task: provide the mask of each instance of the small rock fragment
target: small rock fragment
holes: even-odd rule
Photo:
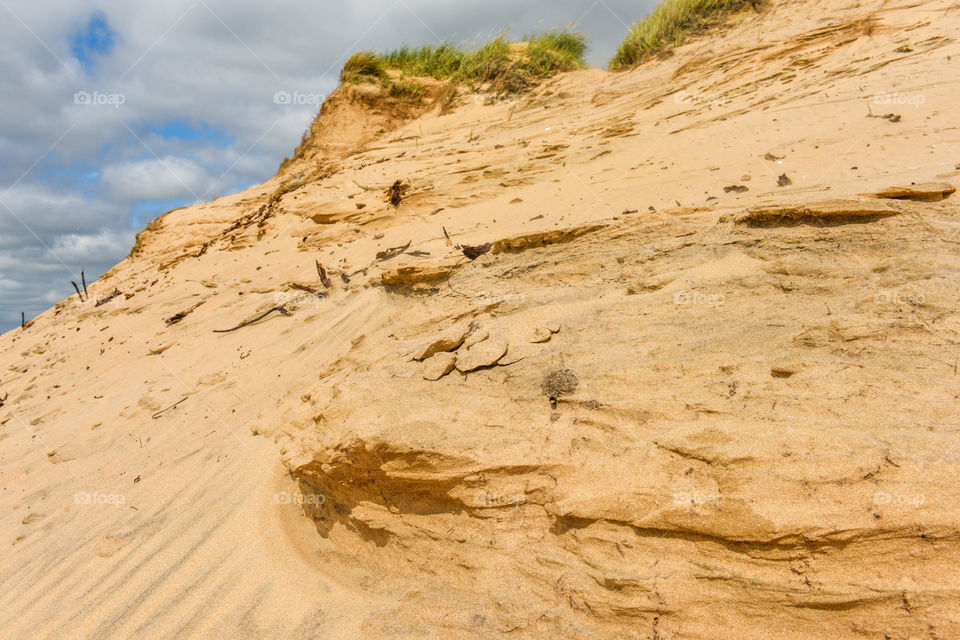
[[[447,375],[454,369],[457,358],[456,354],[449,352],[441,352],[435,354],[426,360],[423,372],[423,379],[430,381],[435,381],[440,379]]]
[[[455,366],[459,371],[466,373],[484,367],[496,364],[506,353],[509,345],[504,341],[500,340],[485,340],[465,350],[461,350],[457,353]]]
[[[452,351],[460,347],[471,333],[471,326],[464,324],[459,324],[452,327],[447,330],[438,338],[418,351],[414,356],[414,359],[420,361],[427,359],[437,353]]]
[[[547,328],[542,326],[534,328],[530,342],[535,343],[542,343],[546,342],[550,340],[552,336],[552,332]]]
[[[554,334],[559,332],[561,327],[561,323],[556,320],[549,322],[546,326],[549,331]]]
[[[848,200],[837,199],[801,204],[782,204],[760,205],[748,208],[746,212],[721,215],[720,221],[756,227],[771,226],[786,226],[794,224],[813,223],[821,224],[827,222],[840,224],[845,222],[877,220],[886,217],[897,215],[899,211],[882,202],[867,200]]]
[[[771,376],[775,378],[789,378],[801,371],[802,365],[796,362],[788,361],[780,361],[775,363],[771,367]]]
[[[784,173],[778,177],[778,186],[781,187],[788,186],[792,184],[792,180]]]
[[[907,186],[891,186],[876,193],[875,196],[879,198],[892,199],[904,199],[918,201],[942,201],[957,190],[952,184],[942,182],[940,183],[931,183],[915,184]]]

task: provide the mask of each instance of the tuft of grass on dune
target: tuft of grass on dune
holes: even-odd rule
[[[356,53],[348,59],[343,68],[340,75],[341,82],[349,82],[358,83],[362,81],[373,82],[383,82],[389,79],[383,59],[375,53],[370,51],[362,51]]]
[[[406,79],[402,79],[395,82],[390,83],[388,90],[388,94],[392,97],[400,100],[416,102],[422,100],[428,90],[423,84]]]
[[[399,71],[403,76],[430,77],[440,80],[469,81],[481,81],[488,80],[509,63],[510,45],[502,35],[476,49],[466,50],[447,43],[435,46],[428,45],[417,48],[404,48],[382,54],[381,58],[386,67]]]
[[[464,58],[463,63],[458,72],[448,78],[455,82],[485,82],[492,81],[505,72],[510,64],[510,57],[511,47],[505,36],[502,34],[493,40],[467,53]]]
[[[400,70],[403,75],[441,79],[451,77],[459,71],[466,56],[465,52],[451,45],[443,44],[437,46],[428,45],[415,48],[406,47],[385,53],[381,57],[385,64],[391,68]]]
[[[610,69],[617,70],[632,67],[651,56],[661,52],[672,46],[680,45],[687,35],[702,32],[725,17],[742,10],[749,6],[755,10],[767,0],[665,0],[648,16],[635,24],[610,63]]]
[[[418,101],[426,94],[424,86],[409,78],[432,78],[457,83],[489,84],[498,92],[520,91],[549,76],[585,66],[584,57],[587,45],[585,35],[567,29],[528,34],[518,43],[511,43],[503,33],[488,42],[472,48],[460,47],[447,43],[417,47],[407,47],[383,53],[366,51],[355,54],[347,61],[341,74],[341,82],[368,82],[379,83],[386,87],[390,95],[399,99]],[[400,80],[391,80],[390,71],[399,72]]]
[[[585,66],[584,57],[587,47],[586,37],[580,33],[566,29],[529,34],[523,38],[523,42],[527,43],[527,48],[524,54],[518,62],[519,67],[528,74],[535,77],[547,77],[556,73],[573,70]]]

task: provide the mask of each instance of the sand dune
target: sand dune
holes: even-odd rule
[[[764,638],[960,638],[960,421],[958,417],[960,214],[953,188],[960,178],[960,132],[957,122],[960,10],[949,2],[782,0],[626,73],[589,70],[560,74],[518,99],[488,103],[465,91],[445,110],[438,85],[417,108],[348,84],[333,94],[306,142],[275,178],[235,196],[168,213],[141,233],[131,256],[91,286],[89,302],[72,297],[0,340],[5,401],[0,411],[1,638]],[[398,207],[387,192],[400,180]],[[481,247],[472,260],[456,247]]]

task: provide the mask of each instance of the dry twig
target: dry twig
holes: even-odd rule
[[[243,322],[232,328],[224,330],[214,330],[215,333],[224,333],[231,332],[255,323],[265,318],[274,312],[278,312],[285,316],[291,316],[290,312],[282,305],[272,308],[261,314],[249,320]]]

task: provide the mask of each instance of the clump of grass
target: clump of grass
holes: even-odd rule
[[[610,68],[615,70],[631,67],[671,46],[678,46],[687,35],[701,32],[724,17],[750,6],[756,9],[767,0],[665,0],[648,16],[635,24],[610,63]]]
[[[427,88],[423,84],[410,80],[403,79],[389,84],[388,94],[392,97],[404,101],[417,102],[421,101],[427,92]]]
[[[573,70],[584,66],[584,57],[587,47],[586,37],[582,34],[568,29],[529,34],[522,39],[527,45],[526,51],[518,62],[519,66],[528,74],[535,77],[545,77],[561,72]]]
[[[459,71],[451,79],[461,82],[485,82],[492,81],[506,72],[510,65],[510,44],[503,34],[493,40],[472,51],[467,53]]]
[[[410,48],[406,47],[381,54],[370,52],[360,52],[349,59],[341,75],[341,82],[378,81],[387,87],[390,95],[400,99],[416,101],[422,99],[426,89],[422,85],[403,79],[409,77],[429,77],[454,83],[490,83],[499,90],[516,91],[526,88],[539,79],[584,66],[583,56],[586,50],[586,38],[581,34],[568,29],[529,34],[522,40],[524,46],[517,52],[503,33],[478,47],[463,48],[447,43]],[[391,81],[389,71],[398,71],[401,77],[400,81]]]
[[[341,82],[347,82],[358,83],[363,81],[370,82],[386,82],[389,78],[383,58],[374,52],[368,51],[362,51],[356,53],[348,59],[343,68],[340,75]]]
[[[403,76],[430,77],[440,80],[449,79],[459,81],[487,81],[492,79],[509,66],[510,44],[503,35],[475,49],[465,50],[447,43],[435,46],[429,45],[416,48],[406,47],[382,54],[380,58],[385,68],[399,71]]]
[[[454,46],[447,44],[436,46],[428,45],[416,48],[405,47],[382,55],[385,64],[391,68],[400,70],[403,75],[421,77],[432,77],[438,79],[443,79],[452,77],[458,73],[467,54]]]

